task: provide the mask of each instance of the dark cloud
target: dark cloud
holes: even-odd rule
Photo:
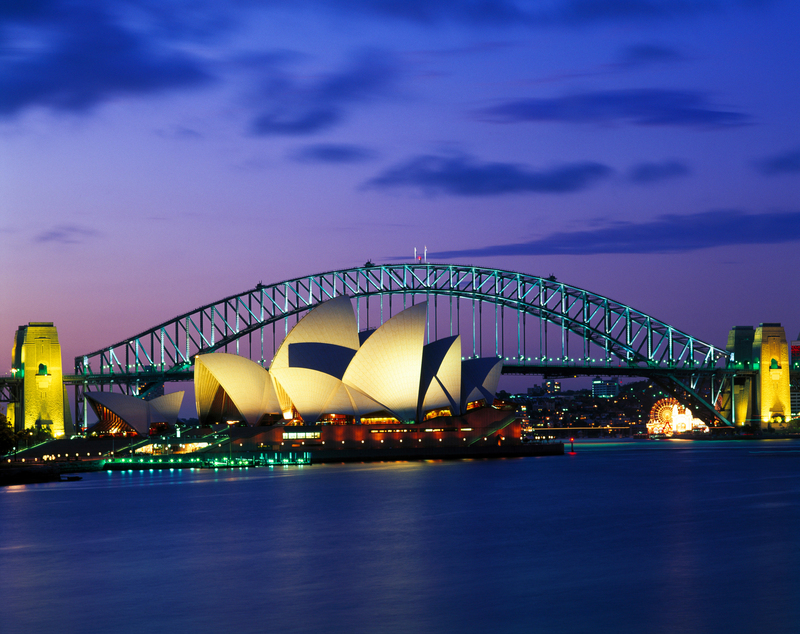
[[[479,116],[484,120],[498,123],[541,122],[549,121],[573,123],[628,123],[645,126],[672,126],[702,128],[727,128],[750,123],[750,118],[745,114],[715,109],[708,105],[706,97],[699,93],[687,91],[648,89],[631,90],[599,91],[546,99],[532,99],[512,101],[480,111]]]
[[[536,0],[336,0],[292,0],[293,7],[299,3],[312,6],[323,7],[351,15],[357,13],[387,17],[425,24],[459,23],[482,26],[489,25],[516,25],[545,26],[555,24],[573,25],[577,26],[602,22],[638,22],[689,17],[700,14],[723,11],[740,6],[749,7],[767,4],[767,0],[553,0],[549,2]],[[287,0],[273,0],[273,4],[290,4]]]
[[[747,0],[566,0],[557,3],[553,10],[553,17],[566,23],[582,24],[609,21],[622,21],[676,18],[717,11],[734,6],[748,4]]]
[[[620,55],[619,64],[624,67],[631,68],[683,61],[684,57],[680,53],[673,49],[659,45],[647,44],[636,44],[625,48]]]
[[[650,184],[679,177],[686,176],[691,173],[689,167],[682,163],[677,161],[667,161],[660,163],[643,163],[633,166],[628,173],[628,177],[631,182],[638,184]]]
[[[581,255],[604,254],[679,253],[714,247],[751,244],[776,244],[800,240],[800,212],[751,214],[736,210],[720,210],[687,215],[665,215],[643,223],[618,222],[605,224],[583,231],[561,232],[526,242],[447,252],[429,253],[429,257],[444,259],[506,255]]]
[[[3,43],[3,55],[0,64],[0,116],[12,116],[31,106],[45,106],[56,110],[81,112],[118,95],[155,93],[170,89],[200,85],[212,79],[209,73],[195,58],[171,48],[165,43],[145,32],[123,24],[120,18],[106,10],[118,3],[68,2],[67,1],[12,2],[0,12],[0,37]]]
[[[533,21],[534,13],[526,0],[399,0],[308,0],[308,4],[322,6],[351,15],[355,13],[370,14],[382,17],[389,17],[423,24],[461,23],[482,25],[491,24],[517,24]]]
[[[96,230],[83,226],[66,224],[54,227],[35,236],[33,241],[41,243],[50,242],[55,242],[63,244],[75,244],[82,243],[85,239],[99,235]]]
[[[800,173],[800,148],[793,149],[755,163],[760,172],[766,175],[774,175],[790,173]]]
[[[375,153],[371,150],[360,146],[347,144],[316,144],[303,147],[291,153],[290,157],[298,162],[309,163],[358,163],[368,161],[375,157]]]
[[[223,64],[215,64],[189,52],[196,42],[206,43],[228,33],[254,13],[278,9],[305,11],[323,8],[350,16],[358,14],[434,25],[452,23],[483,25],[550,25],[556,23],[579,23],[610,19],[673,16],[720,9],[739,4],[760,4],[755,0],[559,0],[543,3],[532,0],[331,0],[269,0],[264,3],[249,0],[231,5],[210,0],[103,0],[8,0],[0,3],[0,117],[9,117],[37,105],[60,111],[84,112],[101,103],[120,96],[150,94],[202,85],[215,79]],[[339,73],[311,84],[271,68],[251,130],[258,135],[283,134],[303,135],[329,128],[346,118],[348,106],[374,98],[389,86],[397,75],[397,65],[385,55],[367,55]],[[667,53],[641,48],[630,53],[642,59]]]
[[[439,156],[423,155],[412,159],[405,163],[389,169],[364,184],[368,188],[416,187],[431,195],[442,194],[465,196],[482,196],[515,193],[570,193],[582,190],[611,175],[611,168],[595,162],[584,162],[565,165],[542,171],[533,171],[519,165],[507,163],[480,163],[467,156]]]
[[[59,3],[52,0],[4,0],[0,5],[0,21],[26,19],[26,20],[37,19],[50,15]]]
[[[399,74],[399,68],[394,58],[386,52],[372,50],[359,52],[343,70],[323,77],[315,82],[304,84],[297,78],[270,64],[264,69],[265,79],[255,107],[261,112],[253,120],[251,130],[254,135],[305,135],[325,130],[337,124],[345,118],[347,109],[355,104],[368,102],[388,94]]]

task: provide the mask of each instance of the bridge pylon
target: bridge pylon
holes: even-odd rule
[[[735,326],[729,333],[727,349],[732,355],[728,366],[737,371],[721,398],[720,409],[737,426],[748,426],[761,431],[785,431],[792,417],[791,400],[791,370],[788,344],[784,328],[778,323],[761,323],[756,329],[751,326]]]

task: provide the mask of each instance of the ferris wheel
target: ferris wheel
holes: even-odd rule
[[[647,424],[648,433],[653,434],[662,434],[670,436],[674,433],[673,422],[674,414],[683,408],[678,400],[674,398],[666,398],[660,400],[655,403],[650,412],[649,420]]]

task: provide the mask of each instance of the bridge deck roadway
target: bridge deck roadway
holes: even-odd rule
[[[64,375],[63,380],[66,385],[79,385],[83,384],[96,385],[107,385],[117,383],[121,384],[140,383],[166,382],[177,381],[190,381],[194,379],[193,371],[168,372],[160,373],[156,372],[133,374],[135,373],[125,374],[121,373],[109,374],[69,375]]]
[[[732,368],[675,366],[652,367],[619,365],[585,365],[571,364],[567,365],[551,364],[527,364],[523,365],[511,364],[504,364],[502,373],[510,375],[541,375],[546,377],[569,378],[580,376],[619,376],[642,377],[664,375],[686,376],[699,374],[709,376],[732,375],[755,375],[755,372]]]
[[[692,375],[721,376],[719,375],[755,376],[755,371],[732,368],[675,366],[652,367],[619,365],[535,364],[503,364],[502,373],[508,375],[539,375],[547,377],[566,378],[582,376],[617,376],[642,377],[664,375],[687,376]],[[190,381],[194,378],[192,370],[178,372],[125,374],[121,373],[109,374],[75,375],[63,375],[64,383],[68,385],[84,384],[97,385],[107,385],[115,383],[126,384],[137,382],[144,383],[167,381]],[[9,382],[19,382],[19,379],[9,379]]]

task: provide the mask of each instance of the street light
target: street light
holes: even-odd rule
[[[229,444],[229,465],[233,464],[232,463],[232,445],[233,441],[231,432],[232,428],[238,421],[228,420],[230,421],[226,421],[228,426]]]

